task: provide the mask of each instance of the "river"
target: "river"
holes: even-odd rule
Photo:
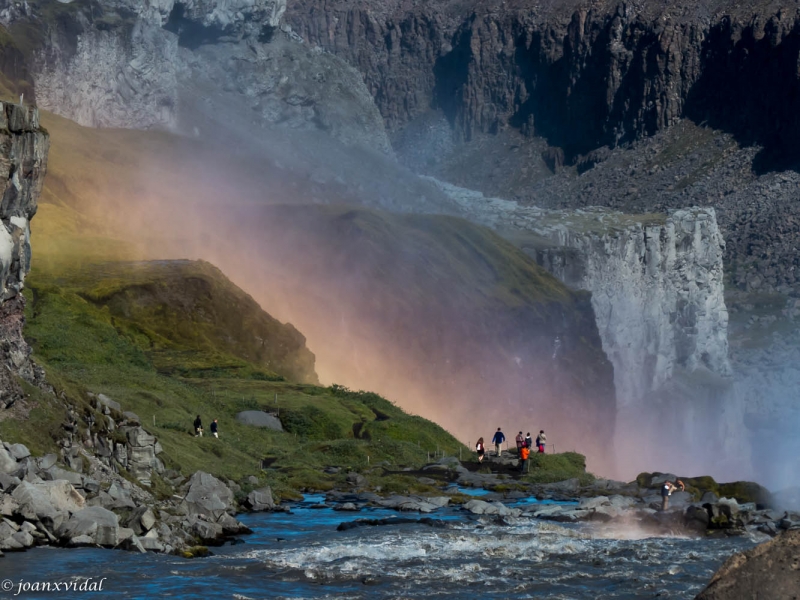
[[[41,548],[22,553],[8,554],[0,560],[0,580],[10,580],[13,587],[2,598],[108,597],[134,599],[171,598],[194,599],[397,599],[478,597],[484,599],[528,598],[560,600],[575,599],[693,598],[727,557],[757,543],[749,537],[699,540],[678,535],[650,538],[634,526],[564,525],[527,518],[504,518],[477,517],[455,508],[440,509],[428,522],[364,526],[337,532],[337,525],[347,521],[409,517],[387,509],[367,509],[353,513],[317,507],[325,500],[322,496],[308,496],[288,513],[241,515],[241,520],[255,532],[238,543],[212,549],[215,556],[190,560],[172,556],[92,549]],[[96,592],[27,592],[20,586],[49,582],[87,582],[103,586]]]

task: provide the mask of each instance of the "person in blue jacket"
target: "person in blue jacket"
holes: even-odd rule
[[[505,437],[500,428],[499,426],[492,439],[492,443],[495,445],[497,456],[499,457],[501,453],[501,446],[505,441]]]

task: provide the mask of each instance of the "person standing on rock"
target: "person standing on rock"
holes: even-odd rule
[[[530,455],[530,451],[529,448],[523,445],[520,449],[520,472],[523,473],[525,472],[525,468]]]
[[[537,437],[536,443],[539,453],[545,453],[546,436],[544,431],[540,429],[540,433]]]
[[[533,440],[530,432],[529,431],[526,435],[525,440],[525,446],[529,449],[531,448],[533,444]]]
[[[524,446],[525,442],[522,431],[520,431],[518,435],[516,437],[516,446],[518,454],[519,454],[521,448]]]
[[[218,420],[214,419],[211,425],[211,431],[212,435],[216,438],[218,438]]]
[[[484,438],[480,437],[476,444],[476,450],[479,462],[482,463],[485,453]]]
[[[200,415],[197,415],[197,416],[193,423],[195,432],[195,437],[202,437],[203,432],[202,423]]]
[[[496,450],[496,455],[500,458],[501,452],[501,446],[505,441],[505,437],[499,426],[496,432],[493,437],[492,442],[495,446]]]
[[[677,479],[675,484],[669,481],[665,481],[661,488],[662,506],[662,511],[667,511],[669,502],[669,497],[673,491],[680,489],[683,492],[685,488],[683,482]]]

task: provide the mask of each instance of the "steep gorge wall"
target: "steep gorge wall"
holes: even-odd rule
[[[392,154],[382,119],[357,71],[335,56],[315,51],[291,33],[280,29],[286,0],[182,1],[145,2],[138,0],[120,0],[99,4],[67,3],[49,0],[23,10],[0,10],[0,22],[10,37],[1,54],[19,68],[2,71],[17,88],[19,79],[33,82],[23,90],[42,108],[92,127],[165,128],[196,136],[214,135],[213,131],[240,127],[249,133],[272,126],[291,131],[322,133],[349,145],[357,145]]]
[[[489,0],[421,2],[410,1],[300,0],[289,4],[285,19],[303,38],[346,59],[361,71],[390,129],[397,130],[430,107],[442,108],[461,137],[511,126],[546,138],[551,145],[562,148],[568,160],[606,145],[610,146],[657,132],[684,115],[734,133],[746,141],[760,143],[770,151],[797,154],[792,143],[800,130],[800,120],[790,100],[800,91],[797,66],[800,55],[800,11],[770,2],[755,6],[724,0],[696,3],[599,1],[538,2],[518,0],[498,4]]]
[[[632,216],[603,209],[555,211],[526,206],[441,183],[437,184],[444,190],[470,219],[491,227],[513,241],[552,273],[573,288],[591,290],[593,307],[604,350],[613,364],[616,395],[616,433],[618,462],[626,475],[658,465],[665,469],[706,468],[715,473],[734,475],[748,468],[750,457],[744,429],[744,403],[734,391],[731,368],[728,358],[728,315],[724,300],[723,263],[724,242],[713,209],[695,208],[672,211],[669,215]],[[657,441],[666,431],[670,452]]]
[[[35,215],[45,173],[49,140],[47,133],[39,126],[38,110],[28,107],[0,102],[0,180],[3,190],[0,202],[0,407],[7,407],[22,396],[17,377],[33,382],[41,379],[42,373],[29,359],[30,349],[22,336],[25,301],[21,294],[25,278],[30,268],[31,251],[29,222]]]

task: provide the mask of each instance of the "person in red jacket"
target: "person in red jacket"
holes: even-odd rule
[[[528,460],[530,455],[530,449],[523,445],[520,449],[520,472],[524,473],[525,471],[526,464]]]

